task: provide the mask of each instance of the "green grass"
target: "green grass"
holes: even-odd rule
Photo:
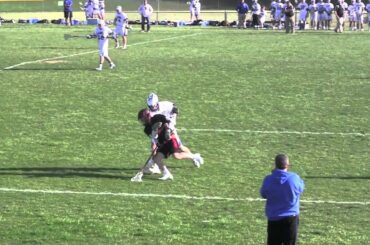
[[[369,33],[349,32],[338,35],[331,32],[307,32],[288,35],[282,32],[203,28],[174,28],[154,27],[150,34],[134,31],[129,34],[129,48],[125,50],[110,50],[110,55],[117,65],[117,69],[96,72],[98,57],[97,53],[57,59],[53,62],[28,63],[6,71],[2,69],[24,62],[94,51],[97,47],[96,41],[81,39],[63,40],[63,33],[84,35],[93,31],[94,27],[67,27],[48,25],[3,25],[1,29],[0,70],[0,188],[47,190],[63,190],[100,193],[105,192],[225,197],[238,199],[259,198],[259,188],[263,178],[270,172],[274,155],[283,151],[290,156],[293,165],[291,170],[296,172],[305,180],[306,188],[302,200],[343,201],[369,202],[370,175],[369,166],[370,77],[366,49],[370,44]],[[266,233],[266,220],[264,216],[264,201],[241,201],[181,199],[154,197],[130,197],[105,195],[26,193],[0,191],[0,244],[46,243],[88,244],[264,244]],[[132,183],[128,180],[135,174],[149,153],[149,143],[136,119],[137,111],[145,106],[146,96],[154,90],[162,100],[175,101],[179,108],[178,126],[182,141],[195,152],[201,152],[206,163],[198,170],[188,161],[167,160],[175,179],[170,182],[161,182],[154,176],[145,177],[143,183]],[[369,205],[314,203],[304,202],[302,206],[299,244],[367,244],[370,239],[369,224]],[[300,134],[282,133],[294,132],[366,133],[362,136],[350,135]],[[219,129],[240,130],[220,133]],[[206,133],[195,129],[209,129]],[[269,131],[283,132],[275,134]]]

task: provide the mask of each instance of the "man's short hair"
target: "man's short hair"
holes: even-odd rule
[[[289,159],[287,155],[283,154],[278,154],[275,158],[275,164],[276,168],[281,169],[286,169],[289,164]]]

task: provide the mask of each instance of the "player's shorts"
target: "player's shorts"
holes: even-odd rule
[[[356,20],[356,14],[353,14],[353,13],[349,15],[348,18],[350,22],[355,22]]]
[[[363,23],[363,14],[361,13],[356,13],[356,20],[355,21],[362,23]]]
[[[191,15],[198,16],[199,16],[200,12],[200,9],[192,7],[191,5],[189,10],[191,14]]]
[[[281,19],[281,11],[276,11],[274,16],[274,20],[276,21],[280,21]]]
[[[67,18],[72,18],[73,16],[72,11],[64,11],[64,18],[69,19]]]
[[[310,16],[311,21],[317,21],[318,17],[318,15],[316,11],[315,13],[311,13]]]
[[[327,19],[327,13],[325,12],[321,13],[319,13],[318,16],[318,21],[326,21]]]
[[[161,145],[157,151],[162,153],[165,157],[166,158],[167,158],[174,153],[180,149],[180,145],[179,145],[176,137],[173,133],[173,135],[171,135],[170,140],[166,141],[167,142],[162,145]]]
[[[305,11],[301,11],[299,15],[299,20],[301,21],[305,21],[306,20],[307,12]]]
[[[93,9],[93,16],[99,16],[100,14],[100,10],[98,9]]]
[[[99,42],[99,55],[102,56],[107,57],[108,55],[108,40],[104,40],[104,41]]]
[[[115,29],[114,34],[116,38],[119,36],[127,36],[128,34],[128,29],[125,27],[118,27],[118,25]]]

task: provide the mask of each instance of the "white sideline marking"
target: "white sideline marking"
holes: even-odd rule
[[[345,136],[361,136],[363,137],[370,136],[370,133],[360,133],[352,132],[354,133],[332,132],[316,132],[302,131],[304,132],[296,131],[271,131],[251,130],[244,130],[224,129],[193,129],[179,128],[178,131],[184,131],[205,132],[215,132],[236,133],[247,133],[254,134],[252,133],[261,134],[286,134],[307,135],[324,135]]]
[[[4,188],[0,188],[0,192],[12,192],[31,193],[54,194],[66,194],[85,195],[108,196],[120,196],[124,197],[145,198],[151,197],[158,198],[184,199],[201,200],[210,200],[233,201],[261,202],[266,201],[261,198],[233,198],[213,196],[189,196],[185,195],[165,194],[148,194],[128,193],[106,192],[83,192],[79,191],[57,190],[47,190],[25,189]],[[327,200],[329,201],[319,200],[301,200],[302,203],[325,204],[348,205],[363,205],[365,206],[370,205],[370,202],[364,201],[366,202],[354,201],[333,201]]]
[[[53,60],[66,58],[78,56],[87,54],[96,53],[99,51],[97,50],[93,50],[95,51],[90,51],[79,53],[68,55],[61,56],[48,58],[41,59],[33,61],[30,61],[24,62],[3,68],[3,70],[10,70],[16,67],[22,66],[24,65],[36,63]],[[192,34],[184,35],[172,37],[161,39],[149,41],[135,43],[126,46],[133,46],[147,44],[149,43],[160,42],[179,38],[195,36],[195,35],[199,35],[202,33],[196,33]],[[109,48],[112,49],[114,48]]]

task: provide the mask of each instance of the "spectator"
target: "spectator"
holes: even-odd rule
[[[72,9],[73,1],[71,0],[64,0],[64,10],[65,24],[68,26],[72,25],[72,16],[73,18]]]
[[[275,169],[273,170],[271,175],[266,176],[261,187],[260,192],[261,196],[266,199],[265,213],[268,219],[267,232],[267,245],[273,245],[295,245],[297,242],[297,236],[299,220],[300,195],[304,189],[304,182],[296,173],[288,172],[289,162],[288,155],[280,154],[275,157]]]
[[[153,8],[152,7],[148,2],[147,0],[144,0],[142,5],[138,8],[138,12],[140,13],[141,17],[141,32],[144,32],[145,30],[145,21],[147,27],[146,32],[150,32],[150,16],[151,16],[153,12]]]
[[[186,3],[189,4],[190,20],[191,22],[198,21],[199,21],[200,17],[201,4],[199,0],[192,0],[189,2]]]
[[[237,5],[236,10],[238,13],[238,28],[246,28],[246,15],[249,10],[249,8],[247,4],[244,0],[240,0],[240,3]]]
[[[293,5],[289,2],[291,1],[287,1],[285,5],[284,6],[285,24],[286,33],[294,33],[295,31],[294,27],[295,27],[294,17],[294,13],[295,9]]]

